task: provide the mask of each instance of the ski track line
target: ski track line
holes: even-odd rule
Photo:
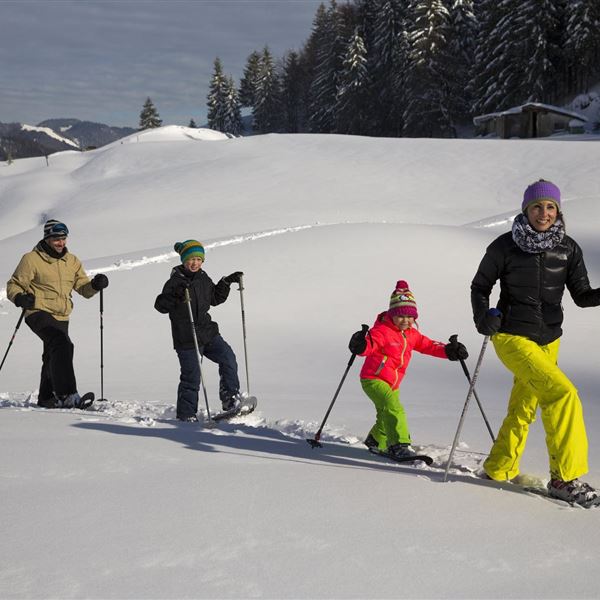
[[[404,222],[384,221],[374,221],[356,222],[352,221],[336,222],[317,222],[312,224],[293,226],[262,231],[254,233],[237,235],[230,238],[206,244],[204,247],[210,249],[247,242],[269,237],[286,234],[319,227],[339,225],[384,224],[405,224]],[[130,270],[152,264],[167,263],[179,255],[174,250],[164,253],[149,257],[145,256],[139,259],[118,259],[109,266],[90,269],[85,271],[91,276],[101,273]],[[6,287],[0,288],[0,304],[7,300]],[[0,315],[9,314],[3,311]]]
[[[154,256],[131,260],[123,259],[119,259],[111,265],[87,270],[88,275],[118,271],[131,270],[148,265],[168,262],[179,255],[175,251],[171,251]],[[316,223],[309,225],[302,225],[263,231],[255,233],[239,235],[226,239],[206,244],[204,248],[209,249],[252,241],[263,238],[290,233],[321,226],[328,225],[325,223]],[[0,302],[6,301],[7,297],[6,292],[6,287],[0,288]]]

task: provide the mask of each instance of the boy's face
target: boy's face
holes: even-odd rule
[[[401,331],[411,328],[414,324],[415,320],[414,317],[408,316],[403,316],[396,315],[392,317],[393,324]]]
[[[199,271],[202,267],[203,259],[199,257],[193,257],[185,261],[184,266],[187,270],[194,273]]]

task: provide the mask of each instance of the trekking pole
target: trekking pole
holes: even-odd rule
[[[495,444],[495,437],[492,430],[484,411],[475,389],[473,389],[473,395],[477,403],[492,440]],[[464,373],[470,384],[471,378],[466,363],[464,359],[459,359],[461,365]],[[452,345],[457,344],[457,337],[459,337],[455,334],[450,336],[449,340]]]
[[[336,400],[348,373],[357,355],[358,354],[353,353],[348,362],[341,380],[337,388],[323,420],[314,438],[306,440],[312,448],[319,447],[323,447],[319,440],[326,422]],[[362,325],[362,329],[364,333],[370,328],[366,325]]]
[[[202,360],[197,338],[196,333],[195,326],[191,304],[191,300],[188,287],[185,287],[185,301],[188,307],[189,316],[192,330],[192,335],[196,351],[200,376],[200,380],[202,387],[206,406],[208,421],[210,422],[212,418],[211,416],[206,389],[202,372],[202,368],[201,364]]]
[[[250,396],[249,374],[248,359],[247,351],[246,332],[245,312],[243,294],[244,287],[243,284],[243,276],[240,276],[239,287],[241,306],[242,327],[243,333],[243,340],[244,352],[245,364],[247,387],[247,392]]]
[[[449,456],[444,475],[443,481],[446,482],[450,466],[453,456],[460,434],[468,406],[469,403],[474,391],[476,381],[480,370],[487,345],[489,340],[489,336],[485,336],[472,379],[471,378],[468,392],[462,412]]]
[[[103,391],[104,385],[103,371],[104,367],[103,360],[103,310],[103,288],[100,291],[99,309],[100,319],[100,369],[101,389],[101,393],[100,397],[97,401],[106,401]]]
[[[7,349],[0,365],[0,370],[1,370],[7,357],[9,351],[11,347],[16,336],[18,330],[23,320],[25,314],[25,310],[23,310],[18,320],[16,327],[8,345]]]

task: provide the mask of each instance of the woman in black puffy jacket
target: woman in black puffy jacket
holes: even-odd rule
[[[588,471],[587,457],[588,449],[582,406],[575,387],[557,365],[563,318],[562,297],[566,287],[577,305],[581,307],[599,306],[600,302],[600,289],[591,289],[581,249],[566,233],[560,206],[560,190],[554,183],[540,179],[525,190],[521,213],[514,220],[512,230],[498,237],[487,249],[471,285],[471,298],[475,324],[481,334],[490,336],[498,357],[515,376],[506,417],[484,466],[487,476],[495,480],[512,480],[519,474],[519,462],[524,449],[530,424],[534,421],[539,404],[545,430],[550,466],[549,495],[588,507],[600,503],[600,495],[592,487],[577,479]],[[500,296],[496,308],[489,308],[489,297],[493,287],[500,279]]]

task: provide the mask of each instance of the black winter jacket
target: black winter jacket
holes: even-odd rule
[[[168,312],[171,324],[174,349],[190,349],[195,347],[192,334],[189,312],[183,293],[186,282],[189,286],[191,303],[198,343],[200,347],[210,342],[219,332],[217,323],[213,321],[208,313],[209,308],[225,302],[229,295],[230,287],[222,279],[215,285],[209,276],[202,270],[192,273],[186,270],[182,264],[172,269],[170,278],[165,284],[161,293],[157,297],[154,305],[156,310],[164,314]]]
[[[471,299],[475,324],[479,325],[489,307],[489,296],[496,281],[500,279],[500,296],[497,307],[503,314],[500,332],[527,337],[541,345],[550,343],[562,335],[561,327],[563,319],[562,297],[566,286],[576,305],[583,307],[598,306],[600,302],[600,289],[591,289],[581,249],[573,239],[565,235],[561,243],[554,248],[540,253],[527,253],[520,249],[513,240],[511,231],[500,236],[489,245],[471,285]]]

